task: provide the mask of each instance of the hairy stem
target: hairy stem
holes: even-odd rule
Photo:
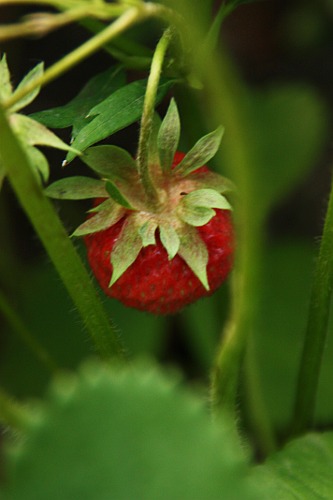
[[[4,111],[0,107],[0,155],[10,182],[16,194],[18,199],[35,229],[49,255],[80,314],[83,321],[97,349],[103,358],[108,359],[113,357],[122,358],[122,350],[119,344],[115,331],[108,318],[92,284],[90,278],[65,230],[48,199],[44,195],[33,173],[28,160],[21,145],[12,131]]]
[[[152,205],[157,204],[157,191],[151,178],[148,161],[148,157],[149,143],[153,120],[156,97],[163,64],[168,46],[169,46],[172,36],[172,29],[167,29],[158,43],[153,57],[145,95],[143,111],[141,121],[139,141],[138,151],[137,155],[140,175],[148,200]]]
[[[13,309],[10,303],[0,289],[0,313],[1,313],[13,332],[20,338],[42,364],[51,372],[55,372],[58,368],[57,364],[51,356],[39,342],[35,336],[30,332],[17,314]]]
[[[333,285],[333,182],[331,190],[322,236],[319,252],[315,268],[310,300],[307,325],[297,384],[294,414],[292,429],[293,434],[296,435],[303,433],[312,427],[314,423],[314,418],[318,385],[323,354],[327,338],[329,314]]]

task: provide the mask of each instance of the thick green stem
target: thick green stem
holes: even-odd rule
[[[1,313],[11,329],[27,346],[36,357],[49,371],[54,372],[58,369],[57,363],[53,359],[49,353],[45,349],[27,328],[15,311],[13,309],[10,303],[0,289],[0,313]]]
[[[156,47],[152,62],[145,95],[143,111],[141,121],[139,141],[138,152],[137,156],[140,176],[145,189],[148,201],[153,205],[158,204],[158,198],[155,186],[152,180],[149,168],[148,159],[149,143],[153,121],[156,97],[163,64],[166,52],[172,37],[172,30],[167,28]]]
[[[310,301],[308,319],[298,379],[292,430],[293,434],[297,435],[303,433],[312,428],[314,421],[317,391],[323,354],[327,338],[329,314],[333,285],[333,183],[331,190],[318,257],[315,269]]]
[[[22,147],[12,131],[4,111],[0,107],[0,155],[10,182],[22,206],[33,225],[77,308],[96,347],[101,355],[106,359],[114,357],[122,359],[122,351],[115,331],[108,318],[93,286],[89,276],[57,215],[48,199],[44,196],[41,186],[38,184]]]

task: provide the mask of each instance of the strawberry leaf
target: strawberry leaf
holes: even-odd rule
[[[180,121],[177,106],[174,99],[172,99],[165,117],[161,124],[157,139],[160,162],[163,171],[166,172],[170,170],[172,165],[175,152],[176,152],[180,136]]]
[[[204,165],[215,155],[220,145],[222,137],[225,129],[221,126],[214,131],[206,135],[197,141],[197,142],[178,165],[175,169],[175,171],[182,176],[186,176],[195,170]]]
[[[216,213],[213,209],[205,207],[200,207],[196,206],[188,207],[184,206],[178,208],[178,213],[181,220],[192,226],[202,226],[206,224],[213,218]]]
[[[13,96],[23,88],[29,83],[43,74],[44,70],[44,63],[40,63],[34,67],[22,80],[18,86],[14,91]],[[40,85],[23,97],[15,104],[12,106],[11,111],[15,112],[25,107],[32,102],[39,93],[40,89]]]
[[[104,183],[103,181],[98,180],[82,176],[77,176],[73,177],[70,177],[58,180],[46,188],[44,192],[48,196],[52,198],[58,199],[79,200],[83,199],[103,197],[107,196]]]
[[[6,55],[4,54],[0,61],[0,101],[4,101],[12,95],[12,87],[10,79],[10,74],[7,62]]]
[[[72,235],[77,237],[82,236],[104,230],[115,224],[124,216],[125,212],[124,208],[119,205],[109,201],[108,205],[98,212],[92,217],[87,220],[82,224],[74,231]]]
[[[34,145],[42,145],[68,151],[75,151],[77,155],[81,153],[65,143],[52,132],[43,125],[25,115],[15,113],[10,118],[10,120],[14,130],[18,135],[21,140],[27,144]]]
[[[140,227],[139,231],[140,237],[141,235],[143,247],[147,247],[147,246],[156,244],[155,231],[156,233],[157,223],[152,220],[148,220]]]
[[[116,146],[104,145],[100,146],[92,147],[85,151],[81,158],[84,163],[85,163],[97,173],[101,176],[110,179],[125,179],[132,183],[133,179],[133,174],[137,174],[137,169],[136,162],[126,150]]]
[[[169,224],[161,224],[159,227],[160,237],[162,244],[167,251],[169,260],[172,260],[178,252],[180,244],[180,239],[175,229]]]
[[[231,206],[225,197],[213,189],[198,189],[200,190],[193,191],[182,198],[180,204],[188,208],[194,207],[217,208],[227,210],[231,210]]]
[[[5,179],[6,173],[4,166],[1,162],[0,160],[0,190],[1,190],[4,179]]]
[[[92,145],[104,139],[135,122],[141,117],[142,113],[147,80],[145,79],[130,83],[116,91],[110,96],[92,109],[89,114],[89,117],[93,117],[92,121],[85,126],[78,134],[73,143],[74,147],[81,151],[83,151]],[[173,82],[172,80],[162,80],[158,90],[155,103],[159,103],[169,89]],[[70,152],[66,159],[68,163],[76,156],[75,153]]]
[[[206,289],[209,290],[209,287],[207,275],[208,251],[204,243],[200,237],[196,229],[187,225],[185,234],[180,234],[180,245],[178,253],[184,260]]]
[[[133,210],[134,208],[130,203],[123,195],[116,185],[110,181],[105,182],[105,187],[108,193],[113,200],[120,205],[128,209],[129,209]]]
[[[113,268],[112,277],[110,283],[110,287],[117,281],[136,259],[143,245],[141,236],[139,234],[137,222],[135,217],[128,217],[124,225],[112,252],[111,257],[111,261]]]
[[[24,147],[34,171],[39,172],[41,177],[44,182],[47,182],[49,177],[49,165],[47,160],[43,153],[36,148],[28,145],[24,144]],[[39,175],[38,177],[39,181],[40,179]]]
[[[88,112],[94,107],[109,96],[114,92],[125,84],[125,72],[116,66],[94,76],[83,88],[76,97],[63,106],[35,113],[31,117],[51,128],[63,128],[72,126],[72,138],[76,137],[80,130],[84,128],[90,121],[87,117]]]

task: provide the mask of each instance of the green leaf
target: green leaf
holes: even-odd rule
[[[202,226],[208,223],[216,214],[214,210],[210,208],[194,206],[184,206],[182,207],[178,207],[178,213],[182,221],[193,226]]]
[[[40,63],[34,67],[22,80],[18,86],[14,91],[13,96],[23,88],[29,83],[43,74],[44,70],[44,63]],[[39,93],[40,89],[40,85],[23,97],[15,104],[11,108],[11,112],[15,112],[25,107],[32,102]]]
[[[10,74],[7,62],[6,54],[3,54],[3,55],[0,61],[0,101],[4,101],[12,95],[12,87],[11,83]]]
[[[110,179],[122,179],[127,180],[132,183],[134,176],[137,176],[137,167],[135,161],[127,151],[117,146],[103,145],[99,146],[88,148],[80,159],[101,176]]]
[[[93,233],[104,230],[110,227],[115,224],[124,216],[125,212],[124,208],[119,205],[114,203],[110,200],[106,200],[108,201],[103,203],[104,207],[103,209],[99,211],[92,217],[87,220],[82,224],[73,232],[72,236],[78,237]]]
[[[58,180],[46,188],[44,191],[47,196],[57,199],[78,200],[90,198],[106,197],[107,193],[105,189],[105,183],[102,181],[82,176],[75,176]]]
[[[3,163],[0,160],[0,190],[1,190],[4,179],[5,179],[6,173]]]
[[[25,438],[20,440],[7,451],[7,484],[3,493],[12,500],[68,500],[72,499],[89,500],[108,500],[112,498],[119,500],[139,499],[152,500],[204,500],[208,499],[253,500],[260,498],[256,487],[248,481],[248,471],[243,450],[232,430],[228,415],[222,413],[218,423],[212,421],[203,402],[195,395],[181,387],[178,380],[168,377],[149,364],[118,370],[110,370],[96,362],[84,366],[76,377],[65,376],[54,384],[42,408],[34,406],[36,417],[28,427]]]
[[[207,290],[209,290],[209,287],[207,275],[208,253],[206,246],[200,237],[196,229],[189,226],[187,226],[185,235],[180,234],[180,245],[178,253],[185,261]]]
[[[159,227],[160,236],[161,242],[164,247],[167,251],[169,260],[173,259],[178,252],[180,245],[180,239],[175,229],[169,224],[160,224]]]
[[[219,193],[215,190],[206,188],[193,191],[182,197],[181,204],[188,208],[193,207],[218,208],[218,209],[231,210],[231,206],[224,196]]]
[[[110,196],[115,202],[124,207],[128,209],[133,210],[134,208],[130,203],[123,195],[116,185],[110,181],[106,181],[105,186],[106,190]]]
[[[333,476],[332,472],[333,464],[333,432],[328,432],[323,434],[310,434],[291,442],[281,451],[270,457],[265,464],[254,468],[252,476],[253,482],[260,483],[262,488],[262,498],[273,500],[321,499],[328,500],[332,499],[333,484]]]
[[[129,216],[124,224],[121,232],[111,254],[111,261],[113,268],[112,278],[109,286],[112,286],[117,281],[136,259],[143,246],[141,237],[139,233],[139,227],[137,222],[135,216]]]
[[[34,145],[40,145],[47,146],[67,151],[74,151],[79,152],[66,144],[52,132],[43,125],[25,115],[15,113],[10,118],[10,120],[14,130],[18,135],[21,141],[27,144]]]
[[[197,141],[197,142],[178,165],[175,169],[177,173],[183,176],[186,176],[195,170],[204,165],[215,155],[219,148],[222,138],[225,129],[221,126],[214,131],[206,135]]]
[[[90,121],[87,117],[88,112],[94,107],[109,96],[114,92],[125,84],[125,73],[118,67],[112,67],[106,71],[98,74],[91,79],[83,88],[76,97],[63,106],[35,113],[31,117],[49,127],[54,128],[63,128],[73,126],[72,137],[74,138],[83,127]]]
[[[157,141],[158,141],[158,147],[160,163],[163,171],[165,172],[170,171],[174,156],[178,146],[180,135],[180,122],[179,115],[176,103],[172,98],[169,107],[165,117],[163,120],[159,130]]]
[[[30,160],[32,166],[35,171],[39,173],[39,178],[41,177],[44,182],[47,182],[49,177],[49,165],[47,160],[43,153],[40,152],[37,148],[30,146],[25,145],[25,149]]]
[[[85,126],[78,134],[73,143],[73,147],[77,148],[78,150],[83,151],[93,144],[98,142],[121,130],[138,120],[142,116],[144,98],[147,80],[146,79],[133,82],[121,88],[99,104],[90,111],[89,117],[93,117],[92,121]],[[172,80],[163,80],[159,87],[156,98],[156,104],[159,103],[169,89],[173,82]],[[70,152],[67,157],[67,162],[70,162],[76,155]]]
[[[155,245],[156,243],[155,233],[157,228],[157,223],[153,220],[148,220],[140,227],[139,231],[140,237],[141,235],[143,247],[146,247],[150,245]]]

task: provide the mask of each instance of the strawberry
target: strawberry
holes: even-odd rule
[[[90,266],[98,282],[106,294],[121,301],[127,306],[157,314],[172,314],[200,298],[211,294],[220,286],[231,270],[234,246],[231,207],[224,195],[233,189],[230,181],[209,170],[204,164],[217,152],[222,136],[221,127],[199,140],[186,155],[176,150],[178,143],[180,127],[176,103],[172,100],[168,111],[162,123],[154,126],[148,151],[148,171],[154,191],[148,198],[138,163],[126,151],[114,146],[97,146],[88,148],[81,159],[101,176],[101,180],[82,177],[74,177],[60,180],[47,188],[46,193],[51,197],[72,199],[95,198],[94,205],[87,220],[72,234],[84,237]]]

